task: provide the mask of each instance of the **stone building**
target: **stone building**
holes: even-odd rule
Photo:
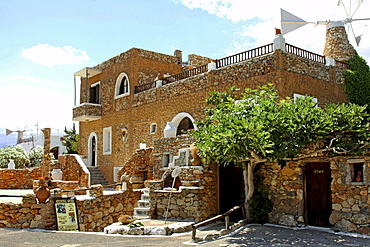
[[[109,182],[113,183],[125,172],[144,181],[146,187],[150,187],[150,212],[152,217],[162,217],[202,220],[227,210],[241,202],[240,196],[243,192],[241,182],[241,171],[235,168],[227,168],[214,164],[200,164],[194,161],[197,157],[189,148],[195,140],[186,135],[186,130],[196,128],[195,122],[204,116],[205,101],[210,91],[223,91],[232,86],[240,88],[254,88],[272,82],[278,90],[280,96],[298,97],[302,95],[314,96],[319,105],[347,102],[347,97],[342,87],[344,62],[349,57],[341,58],[340,54],[350,54],[346,52],[337,52],[344,47],[337,45],[340,39],[347,39],[346,34],[328,31],[324,57],[285,43],[282,35],[278,31],[273,43],[231,56],[216,60],[196,55],[189,55],[187,61],[183,61],[182,52],[177,49],[172,56],[135,48],[131,49],[92,68],[84,68],[74,74],[81,77],[80,102],[73,110],[73,121],[79,121],[80,130],[79,153],[84,159],[87,165],[97,167]],[[307,220],[313,216],[307,210],[305,172],[306,162],[290,163],[283,167],[276,164],[265,168],[264,176],[269,179],[266,183],[271,188],[270,195],[274,202],[274,213],[270,221],[285,225],[318,224]],[[331,191],[330,214],[324,222],[334,224],[352,216],[342,215],[357,205],[361,212],[364,203],[370,203],[363,198],[354,200],[343,197],[343,182],[357,192],[357,184],[347,183],[340,174],[352,173],[346,166],[349,161],[334,160],[325,160],[331,175]],[[182,168],[178,181],[173,182],[170,175],[176,165]],[[167,188],[174,184],[176,188],[169,203]],[[365,172],[369,170],[366,158],[361,158],[361,163]],[[364,175],[362,183],[368,187],[370,177]],[[360,196],[368,193],[368,189],[360,189]],[[351,54],[356,54],[352,46],[345,49],[352,49]]]

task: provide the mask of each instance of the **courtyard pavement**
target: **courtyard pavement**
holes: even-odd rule
[[[195,243],[190,242],[192,232],[174,234],[170,236],[125,236],[117,234],[92,233],[76,232],[71,243],[71,235],[64,232],[38,230],[14,229],[0,228],[0,235],[6,236],[6,241],[0,240],[0,246],[17,246],[21,245],[34,246],[96,246],[90,241],[83,241],[85,235],[95,235],[94,239],[98,242],[103,239],[99,246],[187,246],[192,246],[196,245],[205,246],[216,246],[225,247],[248,246],[314,246],[370,246],[370,236],[355,234],[339,233],[335,232],[329,228],[307,227],[296,228],[292,227],[286,227],[268,224],[262,225],[255,225],[251,224],[241,228],[222,237],[209,241],[202,241]],[[217,222],[198,229],[196,237],[201,239],[207,235],[217,234],[220,230],[224,228],[224,222]],[[32,241],[38,241],[41,235],[44,235],[48,233],[58,234],[58,242],[53,245]],[[22,195],[34,192],[31,190],[0,190],[0,195]],[[168,220],[166,224],[163,220],[150,220],[148,225],[153,225],[161,226],[176,223],[177,221]],[[0,197],[0,201],[6,201],[17,202],[22,197]],[[26,232],[30,233],[28,241],[24,242],[18,242],[23,240],[17,232],[22,235]],[[75,236],[80,234],[80,237]],[[126,240],[121,239],[126,237]],[[11,236],[15,237],[13,240]],[[108,242],[107,237],[110,239]]]

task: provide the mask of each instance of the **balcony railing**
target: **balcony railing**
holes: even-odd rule
[[[289,44],[285,44],[286,53],[287,52],[298,56],[312,60],[319,63],[326,64],[326,60],[324,56],[313,53],[297,47]]]
[[[101,104],[85,103],[82,104],[73,108],[73,121],[78,121],[82,122],[93,121],[101,119],[102,113],[102,108]]]
[[[166,77],[161,80],[162,81],[162,85],[166,85],[171,83],[197,75],[208,71],[208,64],[205,64],[198,67],[184,71],[180,73]],[[152,82],[137,86],[135,86],[135,93],[139,93],[156,87],[158,81],[154,81]]]
[[[265,45],[260,47],[230,56],[217,60],[216,65],[217,68],[225,67],[226,66],[240,62],[253,58],[268,54],[273,52],[274,51],[272,42],[271,44]]]

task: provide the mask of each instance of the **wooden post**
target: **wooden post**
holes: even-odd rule
[[[193,242],[193,243],[197,242],[196,239],[196,232],[197,228],[193,225],[192,226],[192,235],[191,242]]]
[[[228,230],[229,230],[230,223],[229,219],[229,215],[226,215],[225,218],[225,229]]]

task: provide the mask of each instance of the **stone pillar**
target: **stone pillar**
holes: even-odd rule
[[[343,22],[330,22],[326,27],[326,39],[325,46],[323,54],[326,58],[332,58],[340,61],[345,62],[357,54],[357,53],[353,46],[350,44]]]
[[[50,157],[50,137],[51,129],[49,128],[44,128],[46,129],[42,129],[42,130],[44,137],[44,150],[43,159],[40,165],[41,165],[42,177],[45,181],[46,182],[50,181],[51,166]]]

